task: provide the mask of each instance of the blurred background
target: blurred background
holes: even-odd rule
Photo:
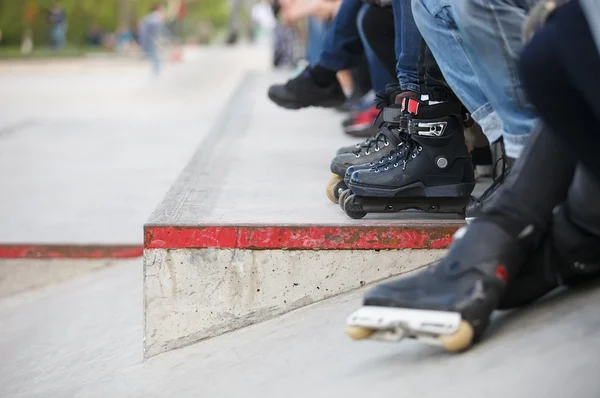
[[[103,262],[66,262],[63,268],[43,257],[68,258],[70,248],[93,247],[88,255],[110,258],[110,248],[128,247],[141,256],[144,223],[212,128],[248,73],[268,74],[271,81],[282,83],[319,59],[326,28],[338,10],[340,0],[0,0],[0,179],[3,188],[0,197],[0,298],[55,282],[103,265]],[[341,71],[340,80],[348,94],[369,100],[367,63],[360,73]],[[343,112],[327,111],[321,114],[337,125]],[[267,101],[266,88],[253,94],[256,98]],[[25,258],[40,258],[24,267]],[[62,245],[58,255],[51,245]],[[282,118],[291,115],[282,110]]]

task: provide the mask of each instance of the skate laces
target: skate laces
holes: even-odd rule
[[[407,163],[418,156],[423,149],[421,145],[417,142],[407,133],[401,132],[401,138],[402,142],[399,144],[396,152],[392,153],[388,156],[381,159],[377,165],[371,169],[376,173],[389,170],[391,168],[396,168],[401,166],[404,171]]]
[[[371,155],[371,148],[377,153],[381,148],[389,146],[390,143],[387,136],[384,134],[383,129],[387,129],[384,126],[381,131],[378,132],[373,136],[368,139],[359,147],[353,152],[357,158],[363,155]]]
[[[504,181],[508,175],[510,171],[508,164],[506,161],[505,156],[501,156],[503,157],[498,158],[494,164],[493,169],[492,175],[493,181],[491,185],[487,188],[477,200],[479,204],[492,194]],[[496,171],[498,166],[501,161],[502,165],[501,173],[498,175],[496,175]]]

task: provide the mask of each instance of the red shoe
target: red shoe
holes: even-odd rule
[[[381,111],[374,105],[364,111],[359,112],[352,115],[342,123],[344,133],[357,137],[369,137],[375,133],[378,129],[377,124],[375,123]]]

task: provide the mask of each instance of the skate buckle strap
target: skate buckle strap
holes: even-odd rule
[[[448,124],[446,121],[426,122],[421,122],[414,120],[409,122],[408,130],[410,134],[415,134],[423,136],[440,137],[446,130]]]
[[[401,110],[412,114],[415,115],[418,113],[420,102],[412,98],[406,97],[402,99],[402,105]]]

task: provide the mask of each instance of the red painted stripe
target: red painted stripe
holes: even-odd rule
[[[222,227],[218,226],[196,227],[166,227],[146,226],[145,231],[145,249],[163,248],[172,249],[225,248],[252,249],[319,249],[323,250],[338,249],[346,250],[355,249],[438,249],[448,247],[458,226],[454,225],[393,226],[344,226],[336,227],[314,226],[290,227],[258,226]]]
[[[111,258],[119,259],[139,257],[143,255],[143,246],[103,245],[50,245],[0,244],[0,258],[7,259],[23,259],[27,258],[32,259],[45,259],[60,258],[64,259],[71,258],[75,259],[80,258],[94,259]]]

